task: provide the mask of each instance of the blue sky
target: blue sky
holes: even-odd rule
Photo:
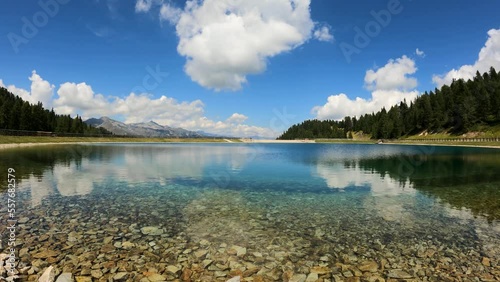
[[[215,0],[196,1],[160,0],[101,0],[97,1],[63,0],[20,1],[8,0],[0,2],[0,84],[30,102],[40,101],[62,114],[81,115],[86,118],[107,115],[126,122],[156,121],[161,124],[240,136],[275,136],[292,124],[311,118],[334,119],[375,111],[404,99],[411,100],[421,93],[450,82],[452,78],[469,78],[476,70],[487,71],[491,65],[500,70],[500,1],[466,1],[390,0],[370,1],[324,0],[277,0],[273,1]],[[365,41],[355,40],[359,30],[366,34]],[[349,56],[344,55],[347,49],[357,51]]]

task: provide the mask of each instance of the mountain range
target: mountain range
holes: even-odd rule
[[[187,130],[182,128],[175,128],[168,126],[163,126],[153,121],[142,123],[138,123],[126,124],[122,122],[114,120],[108,117],[103,117],[99,118],[91,118],[85,121],[86,124],[99,128],[104,128],[116,135],[138,136],[149,137],[173,137],[190,138],[213,137],[219,137],[212,134],[208,134],[201,131],[196,132]]]

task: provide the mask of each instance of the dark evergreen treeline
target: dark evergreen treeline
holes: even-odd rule
[[[366,114],[359,117],[346,117],[340,121],[329,121],[309,120],[291,127],[277,139],[316,138],[350,138],[349,133],[361,131],[366,134],[370,134],[375,139],[394,139],[419,133],[424,131],[435,132],[448,131],[454,134],[461,134],[475,129],[481,125],[493,125],[500,124],[500,74],[492,67],[489,71],[481,75],[478,71],[473,80],[464,81],[463,79],[453,81],[449,86],[445,85],[439,89],[424,93],[409,104],[405,101],[386,110],[385,108],[376,113]]]
[[[85,124],[79,116],[72,118],[68,115],[58,115],[52,110],[48,110],[44,108],[41,102],[34,105],[11,93],[7,89],[0,87],[0,129],[35,131],[42,131],[60,133],[68,133],[92,135],[95,134],[112,134],[103,128],[96,128]]]
[[[294,125],[288,129],[285,133],[278,138],[284,140],[292,140],[296,138],[300,138],[302,139],[307,138],[311,139],[318,138],[346,138],[346,134],[343,128],[344,128],[343,121],[337,121],[327,120],[323,121],[315,120],[307,120],[299,124]]]

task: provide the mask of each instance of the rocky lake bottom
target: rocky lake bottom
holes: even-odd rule
[[[71,273],[75,281],[225,281],[238,276],[243,281],[498,281],[500,277],[500,223],[467,216],[437,204],[423,196],[368,198],[357,192],[331,193],[294,193],[267,191],[235,191],[220,189],[195,189],[188,186],[168,184],[157,187],[109,187],[91,195],[69,197],[51,196],[32,208],[27,201],[18,215],[17,245],[19,260],[18,271],[19,281],[37,281],[47,267],[52,266],[54,277],[63,277],[60,273]],[[18,199],[29,201],[29,192],[21,192]],[[6,209],[2,206],[1,213],[6,215]],[[7,277],[5,267],[1,275]],[[7,231],[1,226],[2,235]]]

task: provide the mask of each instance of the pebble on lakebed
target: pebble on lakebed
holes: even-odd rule
[[[185,188],[171,193],[168,199],[159,196],[117,198],[101,194],[94,198],[89,197],[70,200],[55,197],[51,199],[51,205],[25,208],[23,212],[30,219],[19,225],[17,237],[19,263],[14,277],[10,274],[5,255],[0,255],[0,280],[13,281],[65,282],[70,281],[139,281],[143,282],[162,281],[286,281],[290,282],[359,281],[500,281],[500,239],[497,233],[481,225],[453,224],[444,229],[438,218],[433,218],[431,210],[425,221],[414,219],[408,230],[398,227],[399,222],[391,222],[375,215],[365,219],[355,210],[342,210],[344,220],[339,220],[339,209],[328,199],[316,199],[314,205],[325,213],[316,217],[306,212],[311,205],[304,200],[278,192],[263,199],[256,194],[248,193],[244,204],[239,193],[208,191],[193,200],[192,192]],[[140,209],[132,209],[146,201],[151,204]]]

